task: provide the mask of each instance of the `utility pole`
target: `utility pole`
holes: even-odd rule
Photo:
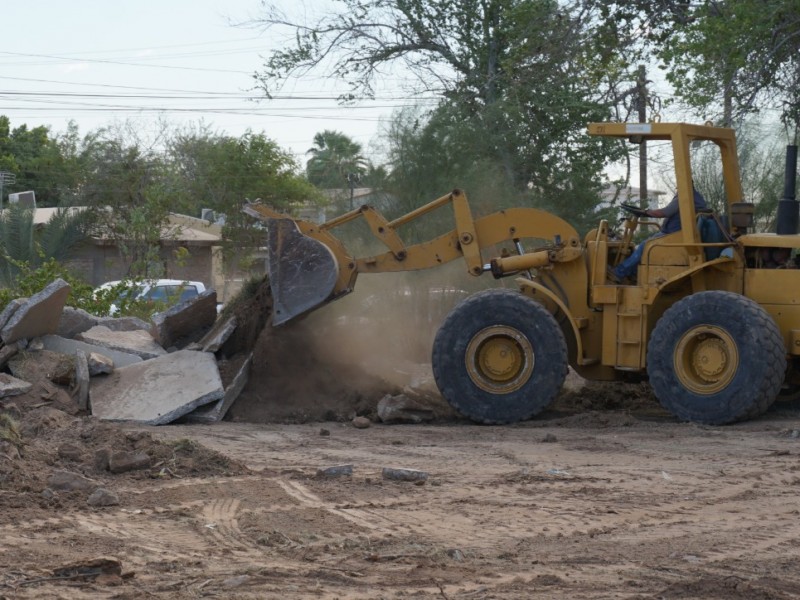
[[[639,204],[641,208],[645,209],[649,206],[647,184],[647,143],[643,138],[639,146]],[[647,85],[645,65],[639,65],[638,69],[637,84],[637,104],[639,123],[647,123]]]

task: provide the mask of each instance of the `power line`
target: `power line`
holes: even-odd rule
[[[119,61],[100,59],[87,59],[85,58],[80,61],[90,63],[155,68],[204,72],[213,72],[252,75],[253,71],[243,71],[227,69],[217,69],[197,67],[188,67],[165,65],[158,65]],[[0,51],[0,54],[56,59],[60,61],[65,61],[74,62],[74,58],[54,55],[34,54],[30,54],[4,51]],[[28,66],[37,65],[37,63],[32,63],[23,63],[18,66]],[[3,63],[3,66],[15,66],[7,63]]]

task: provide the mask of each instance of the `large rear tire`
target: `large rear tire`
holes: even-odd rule
[[[452,407],[474,421],[487,424],[511,423],[531,418],[551,404],[561,388],[567,373],[567,349],[563,334],[554,318],[543,306],[518,292],[495,288],[475,294],[457,306],[444,321],[435,338],[432,359],[434,377],[441,393]]]
[[[654,328],[648,345],[647,370],[655,395],[666,409],[682,420],[714,425],[720,425],[754,417],[764,412],[779,394],[786,370],[786,353],[782,336],[772,317],[758,303],[738,294],[721,291],[707,291],[686,297],[667,310]]]

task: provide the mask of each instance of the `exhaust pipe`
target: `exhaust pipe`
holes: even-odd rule
[[[780,235],[794,235],[798,233],[798,223],[800,215],[800,203],[795,198],[798,146],[794,145],[788,145],[786,151],[786,157],[783,199],[779,200],[776,219],[776,233]]]

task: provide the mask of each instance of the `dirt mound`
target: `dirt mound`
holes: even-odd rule
[[[253,351],[253,361],[248,383],[227,414],[226,419],[244,422],[282,423],[349,420],[358,415],[374,416],[377,403],[386,393],[398,393],[398,387],[371,373],[356,360],[344,357],[341,338],[332,335],[330,329],[319,326],[319,321],[299,319],[275,329],[270,322],[273,304],[268,278],[256,282],[238,299],[232,309],[238,323],[236,332],[221,350],[226,358],[218,361],[223,383],[227,384],[249,353]]]
[[[399,389],[381,378],[369,374],[358,365],[332,362],[320,349],[320,337],[301,322],[290,326],[274,329],[269,325],[263,329],[255,345],[253,364],[248,384],[228,413],[229,420],[251,422],[302,422],[351,420],[355,415],[373,416],[378,401],[387,393],[397,393]]]
[[[143,481],[190,477],[210,477],[242,474],[249,471],[243,464],[188,440],[165,442],[154,440],[148,432],[127,431],[118,424],[94,421],[85,416],[75,415],[74,407],[64,400],[65,390],[48,400],[42,393],[42,388],[35,387],[32,391],[0,402],[0,524],[14,519],[14,509],[25,509],[27,513],[40,509],[49,511],[67,506],[86,507],[88,492],[99,487],[112,490],[133,480]],[[86,488],[79,491],[61,490],[52,492],[52,476],[61,471],[76,481],[85,482]],[[111,472],[110,461],[135,458],[139,464],[130,471]]]

